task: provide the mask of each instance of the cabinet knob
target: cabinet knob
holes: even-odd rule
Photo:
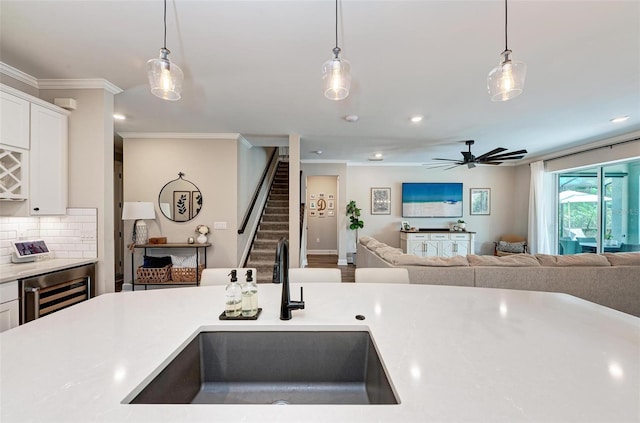
[[[40,210],[39,207],[34,207],[33,210],[35,211],[39,211]]]

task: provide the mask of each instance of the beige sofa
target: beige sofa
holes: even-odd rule
[[[626,253],[582,254],[562,256],[522,254],[502,257],[469,255],[450,258],[432,257],[419,257],[402,253],[400,249],[388,246],[370,237],[361,237],[357,246],[356,263],[357,267],[403,267],[408,269],[411,283],[529,290],[565,293],[630,314],[640,317],[640,253]]]

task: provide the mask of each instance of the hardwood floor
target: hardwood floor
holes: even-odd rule
[[[307,255],[307,266],[310,268],[336,268],[341,270],[342,282],[355,282],[355,265],[349,264],[345,266],[341,265],[337,265],[338,259],[338,255]]]

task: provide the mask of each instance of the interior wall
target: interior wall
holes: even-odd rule
[[[113,151],[114,127],[113,123],[114,95],[102,89],[59,89],[55,90],[40,90],[40,98],[53,103],[54,98],[75,98],[78,107],[69,114],[68,145],[69,182],[68,187],[68,208],[98,208],[98,262],[96,274],[96,286],[98,295],[115,291],[114,222],[113,208],[114,202],[114,189],[113,170],[114,162]]]
[[[528,232],[528,219],[529,201],[530,183],[531,177],[530,166],[527,164],[514,167],[515,174],[514,178],[514,188],[512,206],[511,225],[513,229],[513,233],[519,235],[526,236]]]
[[[150,237],[163,236],[171,243],[186,242],[189,237],[196,237],[195,228],[201,224],[207,225],[211,231],[207,238],[212,245],[207,251],[207,267],[237,267],[237,230],[239,222],[237,217],[238,191],[236,163],[237,163],[237,139],[173,139],[124,137],[124,201],[138,201],[153,202],[157,218],[153,221],[146,221]],[[195,184],[202,193],[203,203],[202,210],[195,218],[187,222],[174,222],[161,215],[158,204],[158,195],[163,186],[169,181],[177,178],[179,172],[184,172],[184,178]],[[125,254],[125,282],[131,282],[131,254]],[[131,239],[132,222],[125,221],[125,244]],[[228,229],[214,229],[214,222],[225,222]]]
[[[306,189],[305,200],[307,207],[307,252],[310,254],[337,254],[338,250],[338,234],[337,236],[338,209],[336,200],[338,191],[338,176],[308,176],[306,179]],[[324,200],[325,209],[321,211],[320,199]],[[316,206],[315,210],[310,208],[312,201]],[[315,199],[310,198],[311,194],[315,195]],[[312,211],[315,212],[315,216],[310,215]],[[333,209],[328,207],[333,204]],[[321,198],[320,194],[325,194]]]
[[[515,201],[521,201],[521,195],[514,196],[518,171],[512,166],[498,166],[492,167],[480,166],[472,169],[462,166],[444,171],[440,169],[426,169],[420,166],[351,166],[347,167],[348,179],[345,203],[353,199],[362,210],[363,229],[359,230],[358,236],[371,236],[391,246],[400,247],[400,225],[402,220],[408,220],[411,225],[420,228],[449,228],[449,224],[457,220],[453,218],[402,218],[401,189],[402,182],[463,182],[463,216],[468,231],[476,232],[475,254],[492,254],[495,242],[502,234],[513,233],[526,236],[526,212],[521,217],[524,223],[520,225],[520,217],[514,217]],[[470,215],[470,188],[491,188],[491,215]],[[391,215],[371,215],[371,187],[391,187]],[[355,248],[353,231],[348,230],[349,248]],[[519,188],[526,178],[520,174],[522,181],[518,184]],[[528,197],[528,185],[525,190]]]
[[[33,96],[36,97],[40,97],[39,93],[39,89],[33,86],[13,78],[4,74],[0,72],[0,83],[4,84],[18,90]]]

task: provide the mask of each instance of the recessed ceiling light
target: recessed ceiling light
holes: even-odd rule
[[[623,116],[621,116],[615,117],[611,119],[610,118],[610,122],[615,123],[620,123],[625,121],[629,119],[630,117],[627,115]]]
[[[315,150],[311,152],[318,155],[322,155],[323,153],[323,151],[321,150]]]
[[[374,155],[369,157],[368,160],[371,161],[382,161],[383,159],[383,154],[381,153],[375,153]]]
[[[352,123],[356,122],[359,120],[359,116],[357,115],[351,114],[353,115],[348,115],[344,117],[344,121],[345,120]]]
[[[373,156],[376,158],[382,158],[382,153],[377,153]]]
[[[411,117],[410,120],[413,123],[418,123],[422,121],[424,117],[420,115],[416,115]]]
[[[121,114],[116,114],[118,113],[114,114],[113,113],[113,118],[117,120],[126,120],[126,116]]]

